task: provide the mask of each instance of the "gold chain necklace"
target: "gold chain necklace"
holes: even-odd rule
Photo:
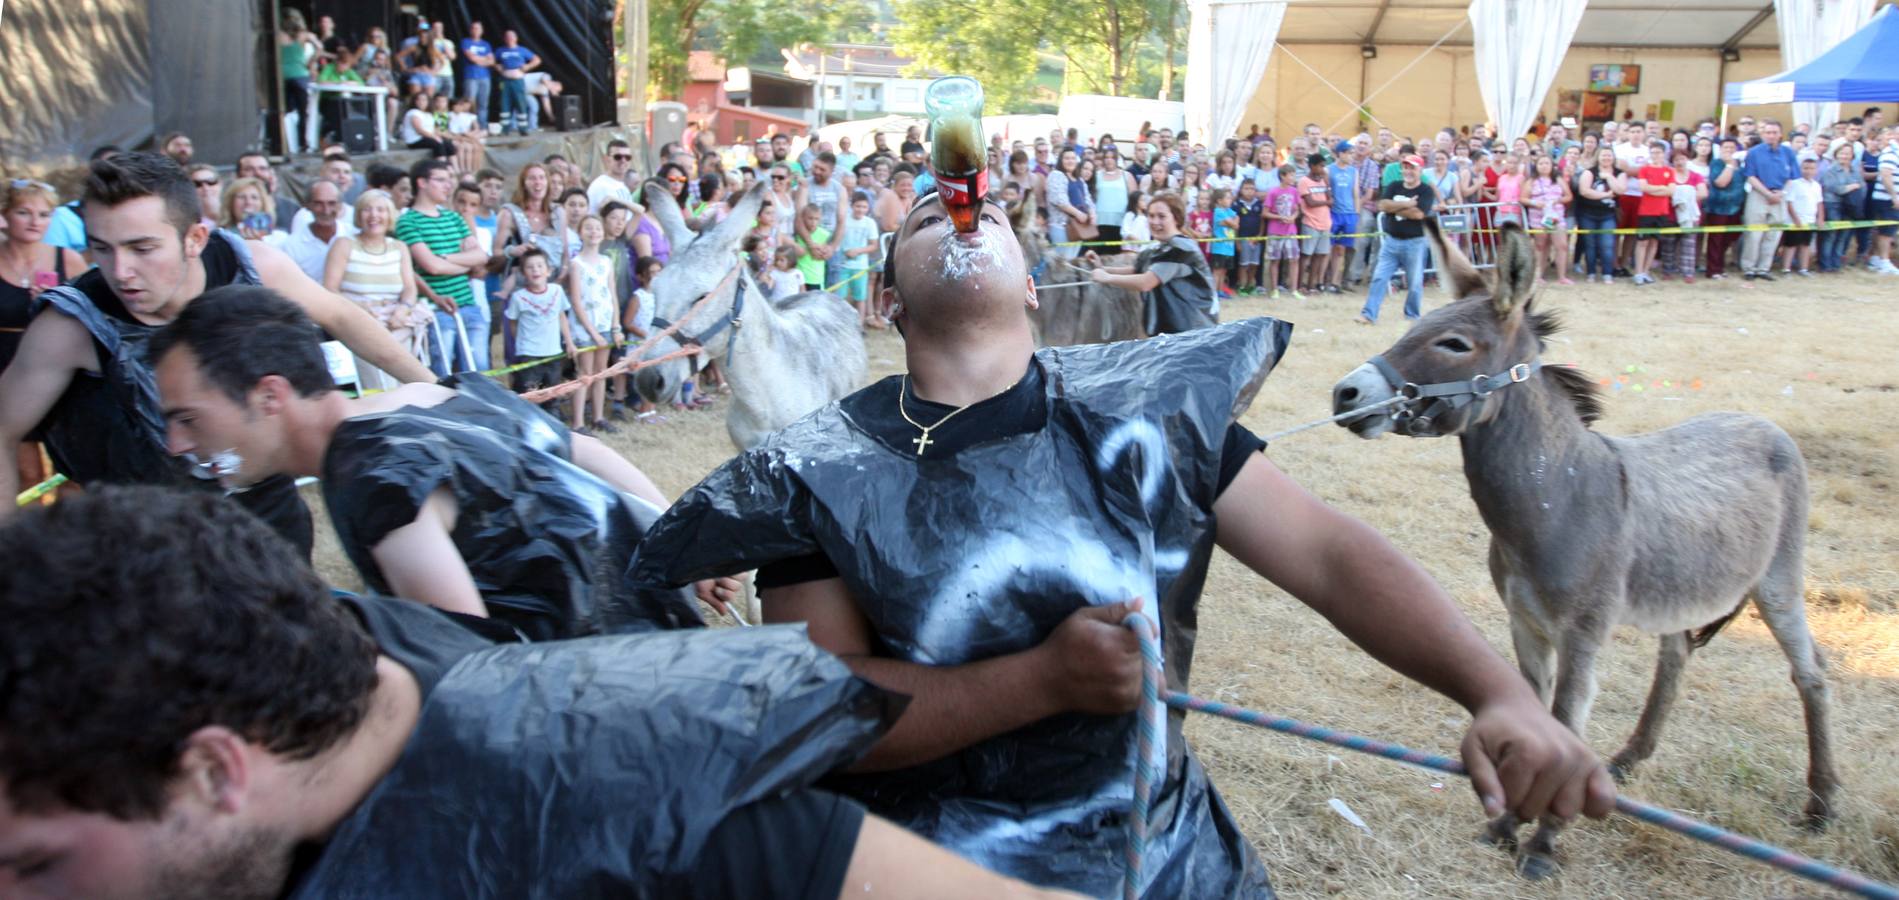
[[[905,396],[907,392],[907,373],[900,384],[899,405],[899,413],[906,422],[921,431],[920,437],[912,439],[918,458],[922,456],[927,447],[936,442],[930,438],[930,433],[956,415],[976,405],[999,396],[1013,388],[1013,385],[986,398],[955,409],[945,415],[931,425],[925,426],[910,417],[905,409]]]

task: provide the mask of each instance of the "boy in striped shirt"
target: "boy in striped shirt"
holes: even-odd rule
[[[419,161],[411,171],[415,192],[413,205],[399,216],[393,235],[409,246],[424,292],[436,302],[439,339],[431,343],[431,368],[440,376],[459,370],[457,360],[470,362],[469,369],[486,369],[488,362],[488,319],[485,309],[478,309],[469,279],[485,267],[489,259],[463,218],[448,208],[456,183],[445,161],[432,158]],[[458,343],[464,330],[469,344],[466,355]]]

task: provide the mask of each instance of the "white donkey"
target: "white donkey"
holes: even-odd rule
[[[859,388],[866,380],[867,360],[857,312],[845,300],[825,292],[804,292],[774,303],[766,298],[739,255],[740,244],[754,222],[766,188],[762,182],[745,195],[721,224],[697,235],[688,228],[675,201],[663,186],[649,181],[643,191],[648,210],[664,231],[671,245],[670,261],[649,288],[655,298],[657,322],[670,323],[691,312],[674,336],[656,342],[643,353],[646,358],[659,357],[694,341],[706,350],[701,359],[718,361],[734,397],[727,419],[728,433],[738,450],[750,449],[770,433]],[[634,385],[644,398],[655,403],[672,399],[694,369],[686,359],[680,359],[635,372]],[[709,294],[715,295],[694,312],[694,305]]]

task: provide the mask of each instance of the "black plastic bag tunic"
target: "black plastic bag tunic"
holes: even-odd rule
[[[406,653],[391,654],[414,669],[426,695],[415,729],[393,768],[340,826],[289,896],[302,900],[364,898],[639,898],[667,896],[667,885],[690,875],[708,836],[728,814],[748,804],[811,785],[825,772],[855,760],[886,731],[905,701],[852,675],[845,664],[811,644],[801,627],[679,631],[472,649],[453,643],[457,629],[416,604],[371,597],[352,600],[380,640],[395,620],[406,643],[422,640],[420,666]]]
[[[216,481],[184,460],[170,455],[160,400],[149,356],[150,339],[161,327],[108,316],[80,289],[69,284],[45,290],[33,302],[30,314],[35,317],[49,307],[79,322],[92,338],[102,370],[96,375],[79,373],[31,437],[44,442],[57,470],[79,484],[110,482],[173,485],[221,490]],[[236,255],[236,275],[230,284],[260,284],[247,244],[233,232],[217,230],[209,238],[226,242]]]
[[[479,374],[463,374],[444,382],[459,395],[433,407],[408,407],[342,421],[324,459],[323,491],[341,546],[368,585],[378,592],[391,593],[370,550],[392,531],[412,522],[431,493],[448,488],[459,506],[452,536],[490,613],[535,640],[704,625],[689,590],[636,590],[626,580],[626,566],[636,545],[660,512],[651,503],[619,491],[572,462],[568,430],[534,405]]]
[[[1186,237],[1178,235],[1168,241],[1144,249],[1137,256],[1133,268],[1136,273],[1151,272],[1162,280],[1158,286],[1142,293],[1145,328],[1149,334],[1175,333],[1210,327],[1216,324],[1216,303],[1213,296],[1213,276],[1207,260],[1197,245]]]
[[[1160,618],[1169,685],[1187,690],[1201,591],[1214,539],[1212,514],[1225,434],[1282,353],[1291,325],[1260,317],[1194,332],[1118,344],[1043,349],[1036,354],[1046,376],[1048,427],[991,441],[944,458],[919,460],[873,440],[834,403],[722,466],[677,502],[651,531],[633,561],[636,584],[672,585],[820,552],[833,562],[888,656],[921,664],[956,665],[1030,649],[1079,607],[1143,597]],[[826,784],[986,867],[1037,883],[1102,896],[1118,893],[1131,785],[1134,716],[1056,716],[920,766],[889,773],[841,776]],[[1155,802],[1148,860],[1150,898],[1269,896],[1264,872],[1183,739],[1180,713],[1170,717],[1167,778]]]

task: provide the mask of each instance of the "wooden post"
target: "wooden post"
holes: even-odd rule
[[[621,124],[626,130],[639,158],[645,162],[643,175],[649,175],[656,169],[647,124],[647,98],[649,78],[649,50],[650,46],[648,0],[622,0],[622,32],[627,45],[629,62],[626,72],[627,96],[622,105]]]

